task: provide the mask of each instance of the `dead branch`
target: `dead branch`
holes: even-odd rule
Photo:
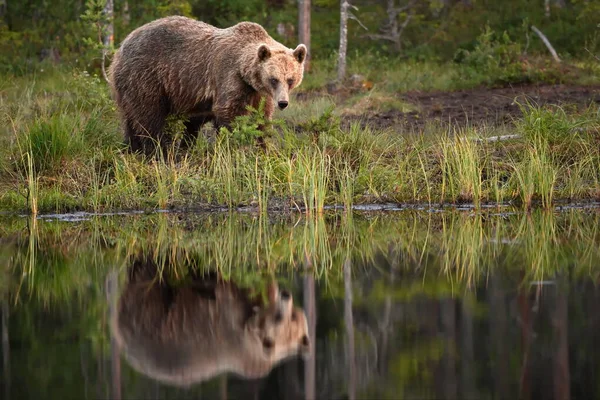
[[[380,31],[382,33],[374,34],[369,34],[362,36],[374,40],[386,40],[395,44],[396,50],[400,50],[402,34],[414,16],[415,10],[416,0],[412,0],[402,7],[395,7],[395,0],[387,0],[387,14],[388,18],[387,23]],[[401,24],[398,23],[398,15],[408,10],[407,16]]]
[[[558,55],[553,47],[547,38],[539,29],[532,25],[531,28],[540,38],[546,46],[552,55],[555,61],[559,63],[561,62],[560,57],[559,59]]]
[[[521,138],[521,135],[517,134],[509,134],[511,135],[506,135],[494,136],[482,138],[476,138],[475,140],[479,142],[495,142]]]
[[[587,48],[584,48],[592,57],[599,61],[600,61],[600,57],[594,54],[586,47]]]

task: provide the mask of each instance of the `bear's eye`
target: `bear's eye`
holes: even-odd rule
[[[289,87],[292,87],[293,86],[294,80],[292,79],[288,79],[287,82]]]
[[[276,87],[277,86],[279,82],[278,79],[274,78],[270,78],[270,84],[274,87]]]

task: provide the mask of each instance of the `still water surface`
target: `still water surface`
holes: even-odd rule
[[[488,211],[421,212],[417,211],[330,213],[322,217],[286,216],[263,218],[248,214],[199,215],[175,213],[92,216],[0,217],[0,298],[2,302],[2,332],[1,399],[561,399],[600,399],[600,208],[529,213]]]

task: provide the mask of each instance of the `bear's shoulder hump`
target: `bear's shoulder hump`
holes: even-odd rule
[[[235,25],[231,28],[236,34],[249,38],[254,37],[258,39],[265,39],[269,37],[267,31],[260,25],[256,23],[252,22],[245,21],[239,23]]]

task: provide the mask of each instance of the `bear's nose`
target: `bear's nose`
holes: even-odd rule
[[[279,101],[278,104],[279,108],[283,110],[284,109],[288,106],[288,101]]]

